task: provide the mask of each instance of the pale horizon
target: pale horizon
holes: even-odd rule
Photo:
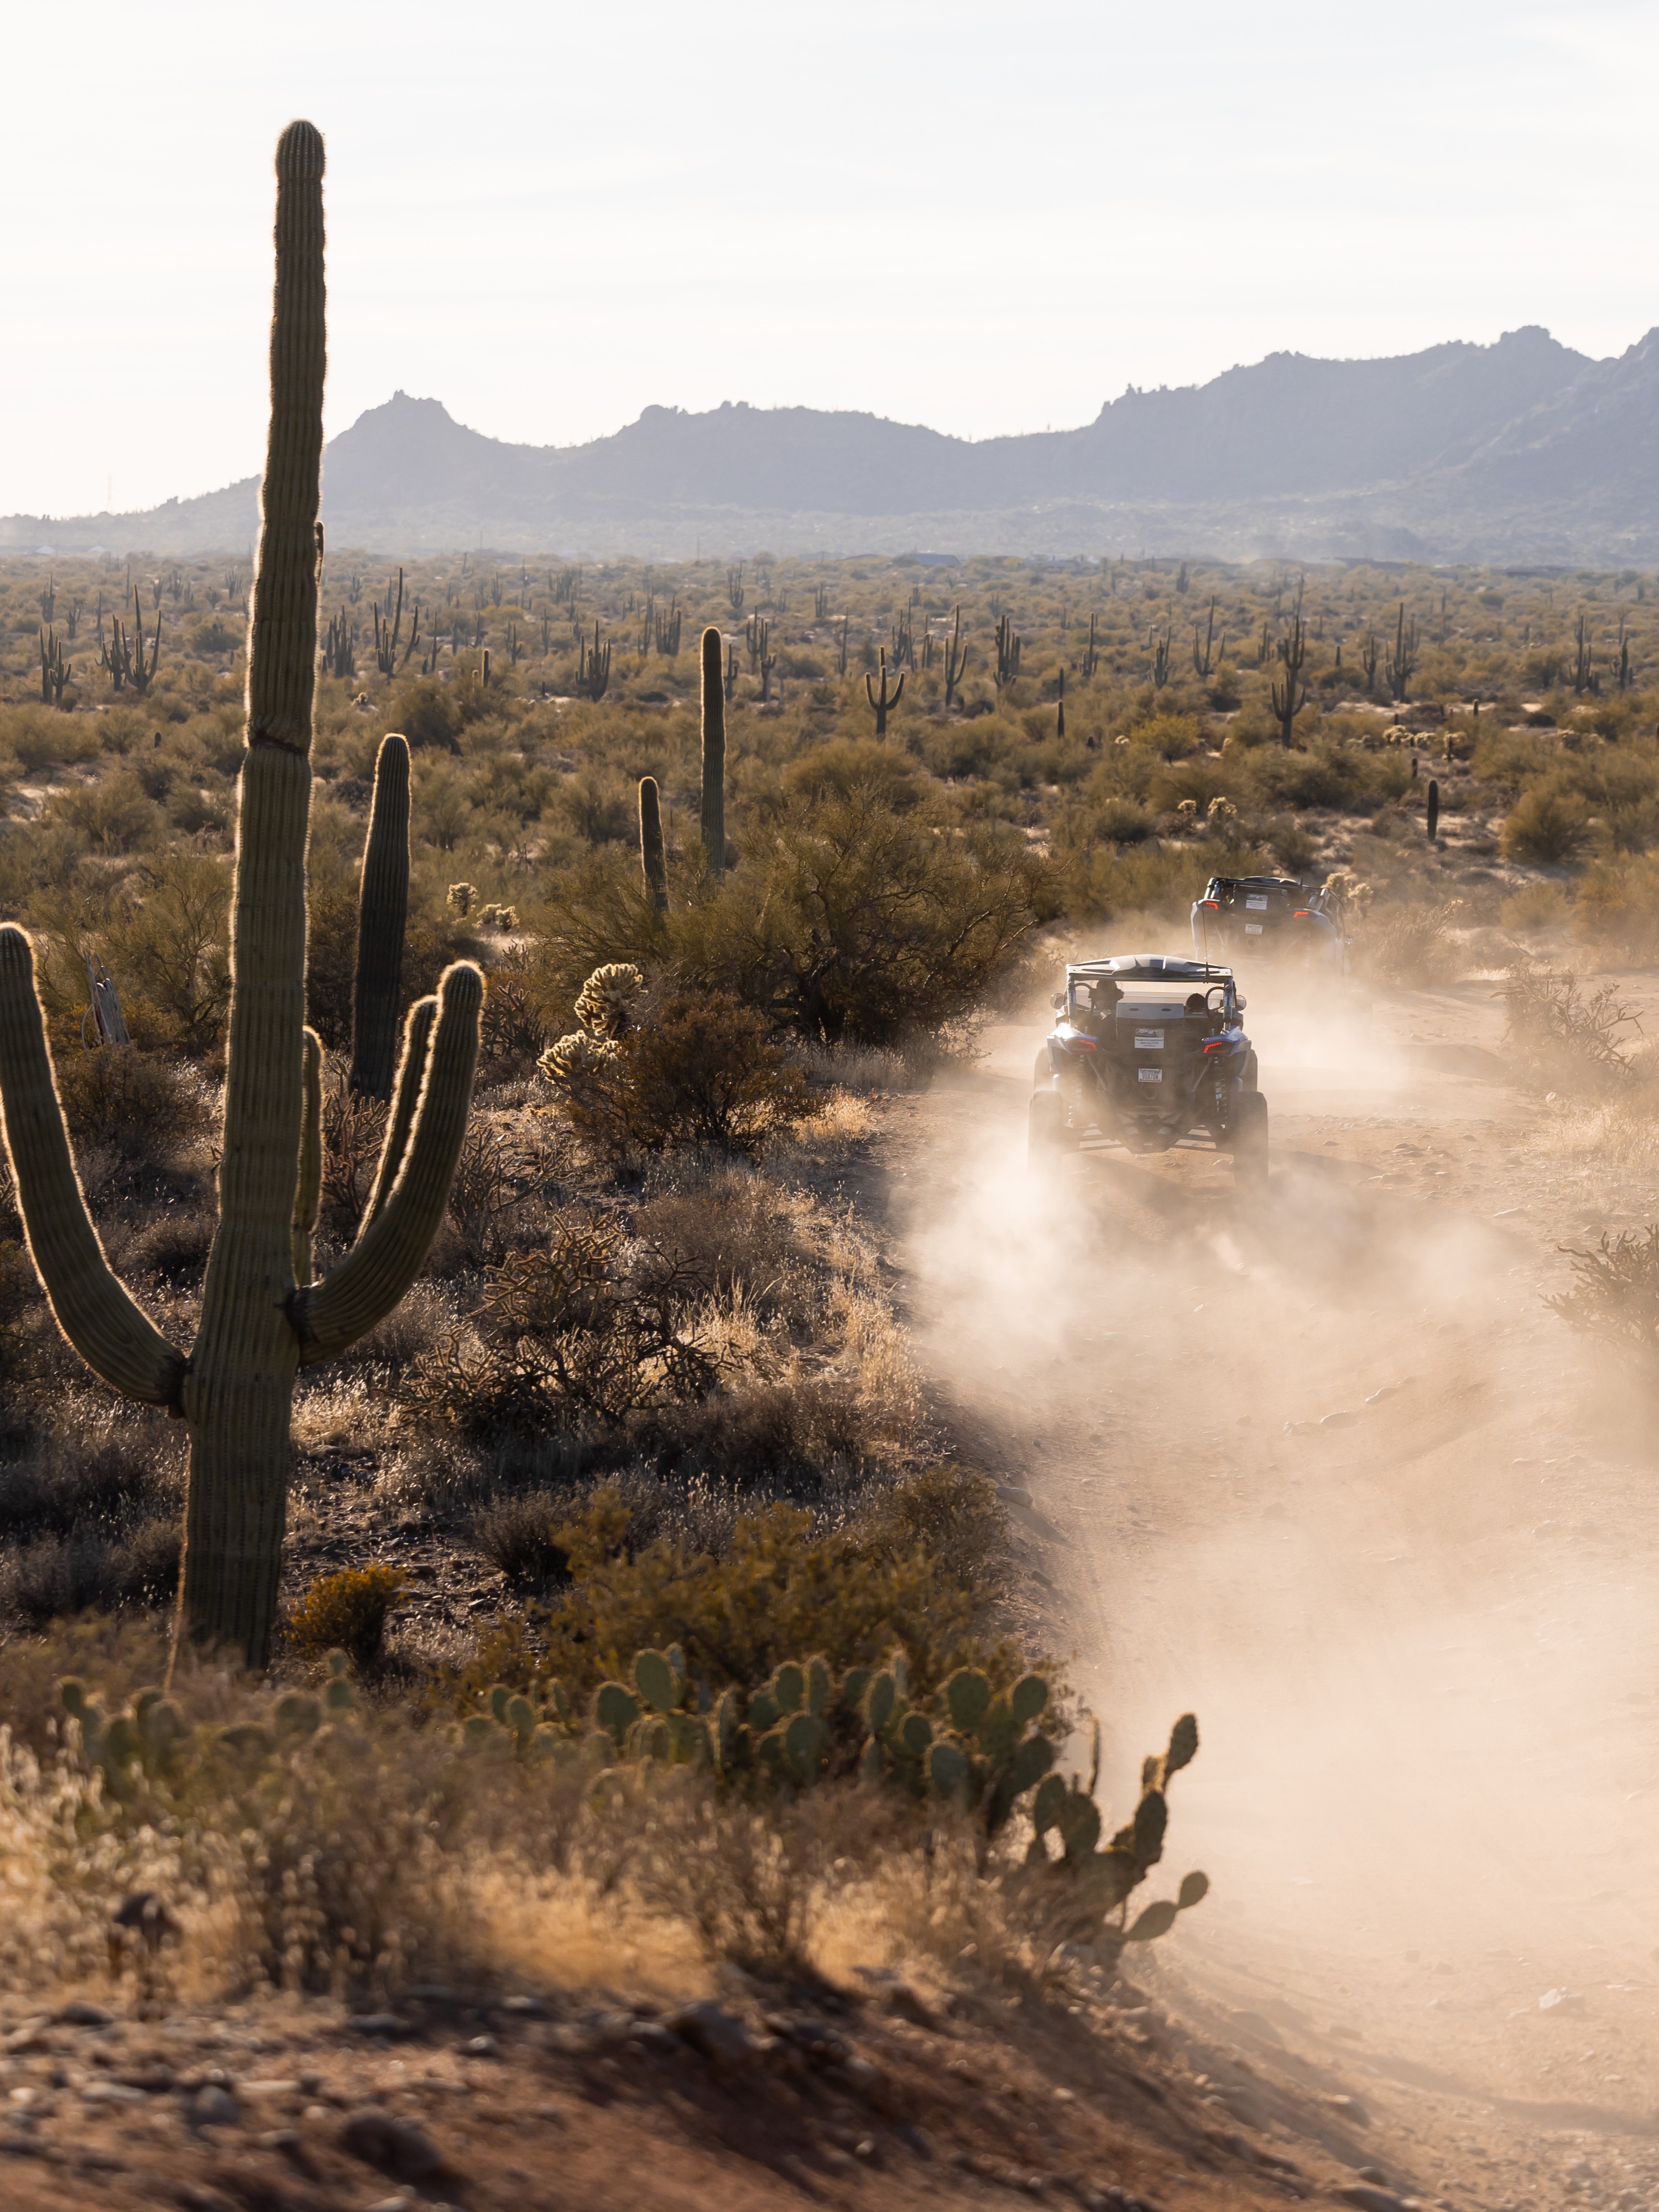
[[[15,338],[0,364],[8,439],[0,452],[0,514],[128,512],[213,489],[258,471],[262,447],[271,146],[284,121],[305,112],[329,143],[331,436],[398,390],[440,399],[457,421],[507,442],[569,447],[617,430],[652,403],[701,411],[726,400],[867,412],[973,439],[1084,423],[1127,386],[1192,385],[1273,352],[1377,358],[1535,324],[1595,359],[1620,354],[1658,319],[1644,280],[1656,189],[1644,151],[1659,26],[1637,9],[1404,8],[1382,39],[1304,4],[1272,6],[1245,21],[1206,0],[1175,22],[1050,0],[1009,23],[985,5],[729,10],[723,40],[685,40],[679,15],[647,0],[620,39],[592,15],[510,5],[464,46],[448,15],[416,4],[387,40],[382,16],[301,3],[283,16],[277,52],[255,18],[167,3],[136,42],[127,16],[98,0],[76,23],[88,52],[122,55],[61,104],[19,109],[0,154],[15,222],[5,255]],[[53,82],[63,49],[45,17],[15,33],[19,82]]]

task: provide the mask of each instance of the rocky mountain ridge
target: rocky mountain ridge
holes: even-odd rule
[[[1659,561],[1659,329],[1609,361],[1592,361],[1532,325],[1486,346],[1453,343],[1384,360],[1329,361],[1281,352],[1193,387],[1127,392],[1078,429],[970,441],[862,413],[730,404],[698,414],[654,405],[615,434],[567,448],[506,443],[457,423],[439,401],[397,393],[331,441],[325,467],[325,523],[335,548],[409,554],[477,545],[516,553],[688,558],[696,551],[835,555],[909,550],[1419,559],[1604,566]],[[257,527],[257,477],[139,514],[0,520],[0,547],[181,553],[246,549]]]

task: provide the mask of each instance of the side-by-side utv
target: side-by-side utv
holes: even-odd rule
[[[1159,955],[1136,954],[1067,964],[1066,989],[1052,1000],[1059,1018],[1036,1057],[1030,1113],[1030,1157],[1034,1166],[1049,1165],[1093,1134],[1138,1153],[1187,1146],[1231,1152],[1240,1187],[1265,1188],[1268,1170],[1268,1108],[1258,1088],[1256,1055],[1241,1023],[1245,1006],[1230,967]]]
[[[1194,956],[1205,963],[1218,959],[1236,962],[1244,956],[1262,955],[1322,972],[1342,972],[1346,963],[1346,938],[1340,902],[1328,891],[1297,879],[1264,876],[1212,877],[1190,911]]]

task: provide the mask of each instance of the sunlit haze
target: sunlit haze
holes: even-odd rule
[[[1548,10],[1408,0],[1382,15],[1302,4],[1167,9],[1043,0],[1020,9],[961,4],[732,7],[707,20],[647,0],[623,11],[506,4],[482,13],[293,4],[275,14],[165,1],[142,17],[97,0],[74,13],[22,11],[8,37],[14,99],[0,155],[7,206],[0,513],[130,509],[209,489],[257,469],[261,447],[272,138],[295,112],[316,120],[329,143],[331,434],[402,386],[495,437],[565,444],[615,430],[653,401],[699,410],[728,398],[862,409],[969,435],[1080,423],[1126,386],[1195,381],[1273,349],[1375,356],[1538,322],[1593,356],[1620,351],[1656,319],[1647,276],[1656,208],[1650,121],[1658,27],[1651,11],[1602,3]]]

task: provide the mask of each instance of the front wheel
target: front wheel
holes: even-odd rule
[[[1234,1100],[1233,1125],[1231,1133],[1236,1184],[1241,1189],[1265,1194],[1269,1183],[1269,1147],[1267,1103],[1258,1091],[1243,1091]]]

